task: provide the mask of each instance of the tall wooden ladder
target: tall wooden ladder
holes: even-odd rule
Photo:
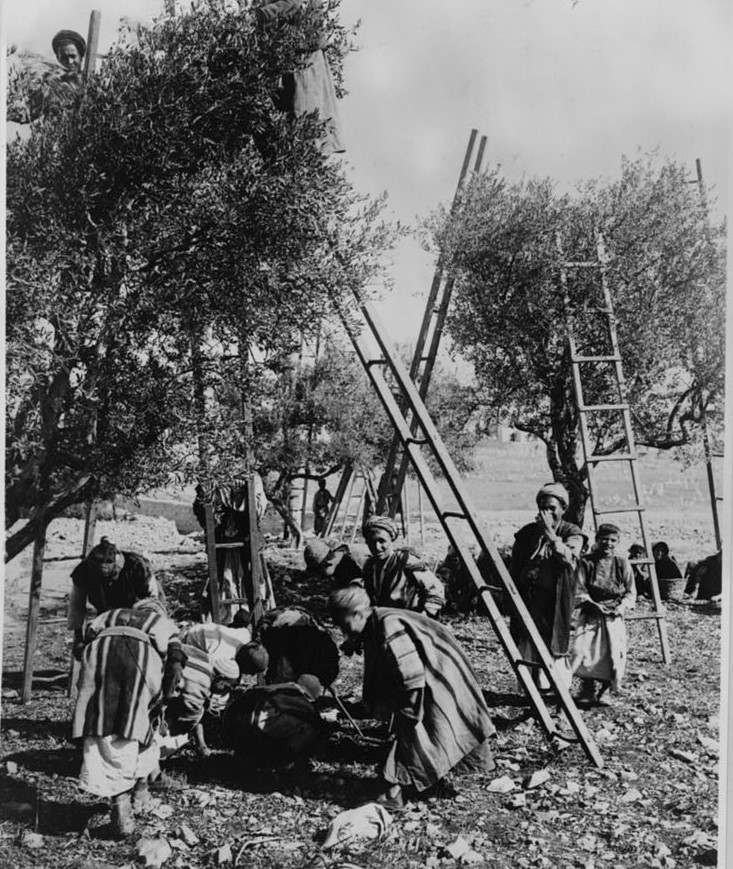
[[[263,616],[264,604],[261,595],[261,589],[269,580],[266,562],[259,546],[259,535],[256,503],[253,478],[241,482],[246,491],[244,509],[247,527],[246,541],[216,543],[215,522],[213,500],[213,487],[209,485],[210,491],[204,496],[205,536],[209,581],[209,595],[213,622],[221,623],[224,608],[231,605],[246,604],[250,607],[250,623],[255,626]],[[242,597],[222,598],[217,553],[233,549],[244,556],[242,560],[244,568]]]
[[[410,369],[410,378],[417,384],[420,397],[424,401],[428,391],[454,287],[455,277],[446,270],[442,255],[438,260],[429,292],[425,310]],[[400,437],[395,432],[389,451],[379,491],[377,513],[387,513],[394,518],[399,500],[393,496],[402,493],[409,464],[409,456],[402,449]],[[479,132],[472,128],[451,207],[451,214],[457,208],[461,192],[471,171],[475,174],[481,171],[487,140],[487,136],[481,136],[472,170],[471,163]],[[387,500],[392,495],[392,501]]]
[[[559,704],[585,753],[597,767],[604,765],[599,750],[573,702],[568,688],[557,678],[552,659],[528,611],[495,546],[485,533],[470,502],[461,478],[426,409],[418,389],[399,359],[371,303],[363,299],[355,292],[356,305],[339,308],[342,322],[400,440],[447,536],[479,591],[492,626],[517,678],[527,694],[545,733],[552,740],[574,741],[558,728],[533,678],[533,671],[542,670],[557,694]],[[538,663],[523,660],[508,627],[478,569],[470,548],[471,542],[492,562],[524,631],[536,651]],[[444,488],[435,479],[423,451],[430,456],[440,469],[453,501],[445,501]]]
[[[612,300],[606,267],[608,260],[602,235],[596,231],[595,239],[596,259],[588,261],[565,261],[563,252],[562,239],[558,236],[557,245],[560,256],[560,278],[565,307],[569,349],[575,397],[579,416],[581,439],[595,530],[606,515],[631,514],[636,517],[645,555],[639,559],[631,559],[631,563],[647,565],[654,607],[654,612],[625,616],[626,620],[656,619],[663,663],[668,663],[671,658],[666,626],[666,612],[661,600],[654,559],[649,545],[643,507],[640,497],[640,483],[632,421]],[[594,353],[580,352],[578,345],[577,322],[572,304],[567,271],[589,269],[598,273],[599,299],[588,309],[604,318],[604,333],[603,346],[594,348]],[[633,498],[632,504],[624,506],[603,506],[599,498],[599,482],[596,478],[597,466],[608,462],[626,463],[630,475]],[[589,427],[589,416],[600,414],[621,414],[626,451],[609,454],[595,454]],[[607,402],[586,403],[584,370],[586,366],[601,367],[610,377],[617,395]]]
[[[325,538],[333,535],[333,530],[340,516],[338,539],[342,542],[349,533],[349,543],[354,541],[363,521],[367,498],[371,499],[371,505],[375,504],[377,499],[376,488],[372,472],[366,468],[356,467],[350,463],[345,466],[330,508],[326,522],[320,536]]]

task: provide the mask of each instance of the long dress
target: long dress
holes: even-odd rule
[[[573,674],[585,679],[596,679],[609,683],[613,690],[620,686],[627,665],[627,640],[624,616],[635,605],[636,593],[633,573],[627,560],[619,556],[600,556],[597,552],[580,560],[577,573],[578,581],[576,601],[578,612],[574,641],[570,659],[570,669]],[[581,604],[592,601],[602,606],[606,613],[587,612]]]
[[[451,770],[471,756],[482,755],[485,770],[494,767],[487,740],[495,731],[485,700],[472,667],[450,630],[424,615],[402,609],[375,608],[369,617],[362,635],[364,651],[364,675],[363,702],[377,717],[387,718],[393,713],[399,724],[382,771],[385,781],[392,784],[411,785],[421,792],[439,781]]]
[[[136,779],[145,777],[157,767],[159,753],[154,738],[154,728],[151,716],[161,701],[164,663],[174,647],[180,649],[177,627],[173,621],[158,613],[139,609],[115,609],[99,614],[86,628],[87,645],[83,657],[71,737],[84,739],[80,787],[96,795],[112,797],[131,789]]]
[[[284,75],[284,93],[283,108],[297,118],[311,112],[317,112],[321,121],[325,122],[325,134],[321,144],[322,150],[327,154],[345,151],[345,147],[333,78],[324,52],[325,42],[321,42],[308,56],[306,66]],[[317,8],[321,6],[321,0],[277,0],[258,7],[257,12],[262,20],[270,21],[281,16],[287,17],[297,10],[307,5]]]
[[[546,540],[539,525],[535,522],[525,526],[516,533],[512,555],[510,573],[544,642],[555,661],[557,677],[569,685],[570,675],[567,667],[576,584],[575,570],[584,540],[582,532],[577,526],[562,520],[555,530],[560,539],[555,545]],[[519,651],[524,660],[537,661],[538,656],[517,618],[513,617],[511,625],[512,633],[518,644]],[[532,673],[541,688],[547,687],[546,675],[538,670]]]
[[[404,608],[426,613],[430,615],[437,615],[445,604],[445,590],[442,582],[425,564],[418,555],[408,548],[397,548],[392,551],[387,559],[379,560],[371,557],[366,560],[362,571],[364,587],[373,606]]]

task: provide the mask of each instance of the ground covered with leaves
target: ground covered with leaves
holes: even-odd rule
[[[221,748],[204,760],[187,748],[166,762],[167,786],[156,792],[152,811],[138,818],[138,832],[123,843],[109,838],[108,804],[76,790],[81,751],[69,739],[72,704],[63,681],[35,683],[32,702],[19,703],[24,631],[6,631],[3,686],[2,759],[0,766],[0,860],[4,866],[101,869],[144,863],[182,869],[216,866],[264,867],[451,867],[465,865],[554,869],[617,867],[690,867],[716,864],[718,776],[720,609],[713,604],[670,604],[668,623],[672,662],[662,667],[656,621],[643,619],[630,625],[630,665],[624,689],[610,708],[598,707],[582,713],[602,752],[605,767],[596,769],[576,744],[557,753],[533,719],[486,618],[454,615],[446,618],[476,667],[499,731],[493,745],[498,768],[493,773],[450,780],[436,797],[407,804],[379,840],[322,849],[325,828],[338,813],[371,800],[377,791],[376,768],[383,749],[383,730],[377,722],[361,721],[363,739],[330,700],[325,703],[330,732],[307,768],[262,773],[248,769]],[[299,603],[323,615],[327,588],[304,575],[300,553],[271,547],[268,551],[278,603]],[[160,572],[177,618],[197,618],[205,569],[201,556]],[[63,622],[50,623],[42,634],[35,672],[63,668],[68,661],[68,639]],[[362,661],[345,657],[336,690],[345,698],[358,698]],[[636,612],[649,611],[649,603],[641,602]],[[216,745],[215,721],[210,740]]]

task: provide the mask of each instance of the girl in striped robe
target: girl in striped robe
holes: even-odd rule
[[[112,798],[112,831],[121,837],[134,831],[133,808],[142,808],[148,799],[147,781],[158,772],[159,750],[155,738],[155,720],[164,700],[173,694],[185,661],[175,623],[167,617],[162,603],[157,598],[139,601],[130,609],[115,609],[102,613],[90,622],[85,632],[86,646],[83,657],[71,736],[83,739],[83,761],[79,784],[82,789],[98,796]]]
[[[365,591],[356,585],[332,592],[330,604],[333,617],[349,640],[363,642],[364,660],[363,704],[376,717],[392,721],[393,740],[382,770],[384,790],[377,800],[393,810],[403,805],[403,787],[410,786],[419,794],[435,785],[450,771],[489,771],[494,765],[487,739],[495,732],[483,695],[472,667],[449,629],[422,614],[402,609],[372,607]]]

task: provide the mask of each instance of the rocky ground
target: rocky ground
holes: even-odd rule
[[[363,722],[364,739],[331,708],[332,731],[306,770],[256,774],[241,767],[221,749],[204,761],[187,749],[168,761],[169,787],[156,794],[155,810],[139,819],[139,833],[128,842],[109,839],[107,805],[76,790],[79,751],[68,739],[71,708],[63,680],[36,683],[31,703],[19,703],[29,562],[28,552],[11,564],[6,578],[0,776],[0,860],[4,866],[103,869],[142,862],[140,841],[152,842],[147,864],[190,869],[221,865],[227,867],[457,867],[463,865],[555,869],[617,867],[688,867],[716,864],[718,778],[720,609],[711,603],[669,604],[668,626],[673,662],[663,667],[655,622],[643,619],[630,625],[630,664],[625,689],[611,708],[598,708],[582,713],[604,757],[604,767],[596,770],[577,745],[556,753],[532,718],[488,621],[475,615],[447,618],[475,665],[497,724],[495,773],[452,781],[457,792],[410,804],[393,822],[379,841],[331,849],[321,848],[327,823],[342,810],[367,802],[374,794],[380,735],[376,722]],[[129,518],[97,526],[122,546],[144,551],[153,559],[178,619],[198,618],[205,565],[197,536],[181,537],[169,521]],[[36,673],[54,676],[67,668],[70,650],[63,620],[70,571],[81,547],[81,521],[66,518],[52,525],[46,570]],[[328,588],[305,577],[300,553],[271,544],[267,551],[278,603],[298,602],[322,613]],[[709,542],[682,516],[666,515],[659,520],[669,544],[681,554],[708,554]],[[336,689],[345,697],[359,695],[360,659],[345,659]],[[487,516],[498,543],[511,541],[511,531],[529,517],[519,513]],[[446,544],[430,529],[425,548],[437,558]]]

